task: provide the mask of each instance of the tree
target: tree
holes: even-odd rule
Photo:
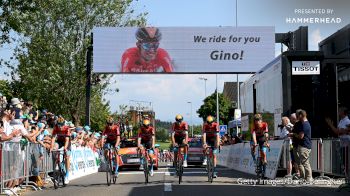
[[[157,128],[156,135],[156,140],[159,141],[166,142],[169,138],[168,132],[167,129],[161,128]]]
[[[204,122],[205,120],[208,115],[213,115],[211,116],[216,117],[216,110],[217,112],[216,105],[216,90],[214,93],[209,96],[205,98],[204,103],[197,111],[197,112]],[[229,117],[229,111],[232,106],[230,102],[223,94],[224,93],[220,93],[218,94],[219,100],[219,116],[220,124],[227,124],[230,118]]]
[[[85,65],[87,49],[90,43],[92,28],[95,26],[137,26],[145,24],[145,14],[133,16],[134,10],[130,7],[132,0],[115,1],[105,0],[74,0],[70,1],[62,0],[47,0],[43,1],[33,1],[31,5],[36,8],[34,12],[31,9],[13,13],[13,18],[17,18],[19,26],[15,30],[22,35],[14,54],[15,59],[18,63],[18,68],[9,62],[8,66],[13,69],[13,80],[18,83],[19,95],[25,99],[34,101],[41,106],[57,113],[70,117],[76,124],[80,124],[81,116],[85,116],[85,98],[86,70]],[[91,114],[93,123],[97,123],[96,129],[101,127],[102,118],[105,122],[105,116],[108,108],[108,104],[102,102],[102,97],[105,90],[109,83],[110,76],[106,75],[100,75],[101,81],[94,86],[92,92],[92,109]]]
[[[194,125],[193,128],[193,134],[196,135],[201,135],[202,133],[202,125]]]
[[[14,92],[13,91],[11,85],[11,83],[5,80],[0,80],[0,92],[2,95],[7,97],[8,98],[13,97]]]
[[[10,33],[12,29],[12,31],[16,31],[18,32],[20,25],[21,27],[20,21],[16,17],[18,13],[22,12],[35,11],[35,8],[36,9],[32,0],[0,0],[0,46],[5,43],[9,43],[10,41]]]

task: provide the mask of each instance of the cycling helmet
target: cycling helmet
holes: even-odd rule
[[[57,120],[57,124],[60,125],[64,125],[65,123],[65,119],[61,116],[59,116]]]
[[[149,126],[150,124],[150,120],[146,119],[144,119],[142,123],[144,127],[145,126]]]
[[[215,120],[214,119],[210,114],[206,119],[207,123],[211,123]]]
[[[154,27],[142,27],[138,29],[135,35],[137,40],[141,42],[157,42],[161,40],[161,36],[162,36],[158,28]]]
[[[262,118],[261,114],[255,114],[254,117],[254,121],[258,121],[262,120]]]
[[[180,122],[178,123],[182,122],[183,118],[183,116],[179,114],[178,115],[177,114],[175,118],[176,122]]]
[[[114,120],[113,117],[108,117],[106,121],[107,124],[113,124]]]

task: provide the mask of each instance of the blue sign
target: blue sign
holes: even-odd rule
[[[227,132],[227,125],[220,125],[220,136],[222,136],[226,134]]]

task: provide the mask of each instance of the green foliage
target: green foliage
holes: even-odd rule
[[[73,120],[76,124],[80,124],[81,117],[85,115],[86,58],[87,49],[90,43],[92,28],[95,26],[139,26],[145,24],[145,14],[133,15],[134,10],[130,7],[132,0],[111,1],[109,0],[40,0],[31,2],[30,6],[36,9],[23,9],[11,12],[11,18],[17,21],[16,28],[12,28],[21,35],[13,56],[15,57],[14,61],[18,63],[17,70],[14,63],[8,61],[7,66],[12,69],[12,76],[15,89],[16,95],[27,100],[33,100],[40,106],[56,113],[61,114]],[[103,103],[102,97],[109,83],[110,76],[106,75],[100,75],[101,82],[97,83],[92,90],[91,103],[91,120],[93,129],[101,129],[104,122],[109,109],[108,103]]]
[[[193,128],[193,134],[196,135],[201,135],[202,133],[202,125],[194,125]]]
[[[202,118],[204,122],[205,120],[208,115],[213,115],[211,116],[216,117],[216,90],[214,93],[209,96],[205,98],[204,103],[197,111],[197,112],[201,118]],[[219,102],[219,116],[220,124],[227,124],[230,118],[229,117],[229,111],[232,106],[229,100],[221,93],[218,94]]]
[[[13,97],[14,92],[13,91],[11,85],[12,84],[5,80],[0,80],[0,92],[2,95],[7,97],[8,100],[9,98]]]
[[[160,128],[167,129],[165,130],[170,130],[172,126],[172,122],[167,122],[161,121],[157,119],[155,121],[155,127]]]
[[[18,31],[21,25],[21,21],[19,21],[17,17],[16,17],[18,13],[22,12],[35,11],[35,7],[33,1],[34,0],[0,0],[0,46],[4,43],[8,43],[12,40],[10,40],[10,35],[9,35],[11,30],[19,32]]]
[[[164,142],[168,140],[169,138],[168,130],[163,128],[157,128],[156,133],[156,139],[157,141],[161,141]]]

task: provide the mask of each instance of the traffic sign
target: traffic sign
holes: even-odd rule
[[[220,125],[220,135],[222,136],[226,134],[227,132],[227,125]]]

